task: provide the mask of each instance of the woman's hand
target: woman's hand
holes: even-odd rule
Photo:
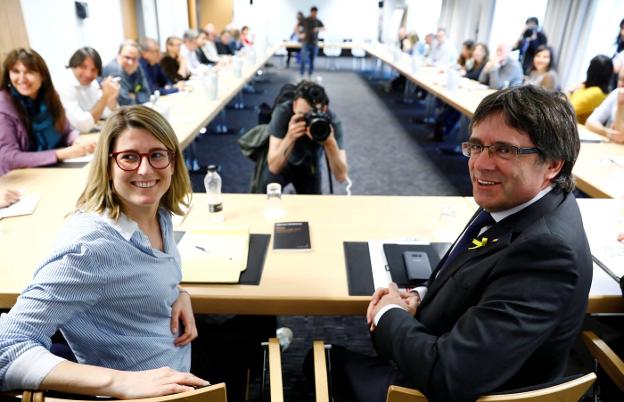
[[[85,156],[93,152],[95,148],[95,142],[87,140],[81,140],[78,138],[72,145],[64,148],[57,149],[56,154],[57,160],[62,161],[69,159]]]
[[[136,372],[124,371],[116,371],[113,376],[110,395],[116,398],[125,399],[153,397],[167,395],[194,390],[195,388],[210,385],[210,383],[190,373],[179,372],[167,367],[163,367],[156,369]]]
[[[0,191],[0,208],[3,208],[11,205],[19,200],[20,196],[20,195],[17,191],[9,190],[4,190]]]
[[[175,346],[182,346],[188,344],[198,336],[198,332],[196,326],[190,296],[186,291],[181,290],[178,297],[172,306],[171,327],[172,334],[177,334],[179,330],[179,325],[182,321],[184,332],[177,337],[175,341]]]

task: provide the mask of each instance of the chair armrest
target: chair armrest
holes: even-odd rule
[[[152,402],[172,402],[176,401],[183,402],[192,402],[196,401],[207,402],[226,402],[226,386],[224,382],[180,393],[162,396],[127,400],[129,401]],[[52,392],[48,394],[44,391],[27,391],[22,392],[22,402],[91,402],[98,400],[96,397],[83,395]],[[110,400],[115,402],[115,399],[102,399],[102,401]]]
[[[327,365],[325,351],[325,346],[323,341],[317,340],[313,342],[314,369],[315,389],[316,402],[329,402],[329,396],[327,372]]]
[[[590,331],[584,331],[582,334],[583,341],[591,353],[605,371],[609,377],[617,386],[624,393],[624,362],[607,344],[594,333]]]
[[[386,402],[427,402],[427,399],[422,393],[415,389],[407,388],[394,385],[390,385],[388,389]]]
[[[280,345],[277,338],[270,338],[268,347],[269,353],[269,368],[270,398],[271,402],[284,402],[283,391],[281,357]]]

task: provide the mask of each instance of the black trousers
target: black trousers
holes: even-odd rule
[[[316,163],[311,165],[305,163],[300,166],[296,166],[287,164],[278,175],[270,172],[267,165],[264,166],[263,177],[257,191],[260,193],[266,193],[266,185],[273,182],[280,183],[283,189],[286,185],[292,183],[297,194],[322,194],[321,183],[320,163]]]
[[[216,322],[209,316],[196,315],[196,319],[199,336],[192,344],[191,372],[213,384],[225,382],[227,391],[227,400],[233,402],[245,401],[248,374],[249,373],[249,382],[258,377],[262,371],[263,353],[261,342],[267,342],[269,337],[274,337],[277,325],[277,320],[275,316],[249,316],[239,315]]]

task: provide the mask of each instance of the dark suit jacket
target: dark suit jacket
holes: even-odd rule
[[[490,239],[486,246],[462,253],[436,277],[434,270],[426,296],[419,307],[415,319],[402,309],[391,309],[382,316],[373,335],[375,346],[380,356],[395,363],[409,385],[419,389],[432,401],[468,401],[489,393],[548,382],[562,376],[569,351],[580,329],[585,313],[592,276],[592,261],[579,210],[574,196],[553,190],[537,202],[497,223],[481,235]]]

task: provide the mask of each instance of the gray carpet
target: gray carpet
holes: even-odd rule
[[[345,128],[345,142],[353,194],[420,195],[470,195],[470,190],[465,157],[441,155],[437,148],[439,144],[425,141],[431,130],[427,126],[410,123],[410,117],[422,115],[422,106],[397,103],[403,94],[386,91],[387,83],[370,80],[367,74],[351,70],[351,59],[344,58],[339,61],[340,71],[328,71],[324,66],[324,60],[320,59],[317,73],[330,98],[330,106],[341,119]],[[374,354],[364,316],[348,317],[279,317],[280,325],[290,327],[295,335],[292,345],[282,355],[285,395],[287,401],[313,401],[313,393],[306,385],[301,372],[304,357],[315,339],[322,339],[332,344],[348,345],[350,349],[370,354]],[[201,165],[220,164],[224,192],[244,193],[248,191],[253,164],[240,153],[236,140],[241,135],[239,130],[234,134],[202,134],[196,142]],[[274,66],[265,69],[263,77],[270,82],[254,84],[255,88],[264,93],[244,95],[247,105],[256,106],[263,102],[271,104],[283,84],[298,82],[298,71],[292,66],[290,70],[285,69],[283,59],[275,57],[271,62]],[[257,109],[243,110],[227,110],[228,125],[236,129],[249,129],[257,123]],[[203,174],[192,174],[194,191],[203,191]],[[336,184],[335,193],[344,194],[344,186]],[[324,180],[324,193],[329,192],[326,174]],[[252,386],[252,395],[257,395],[258,382]]]

